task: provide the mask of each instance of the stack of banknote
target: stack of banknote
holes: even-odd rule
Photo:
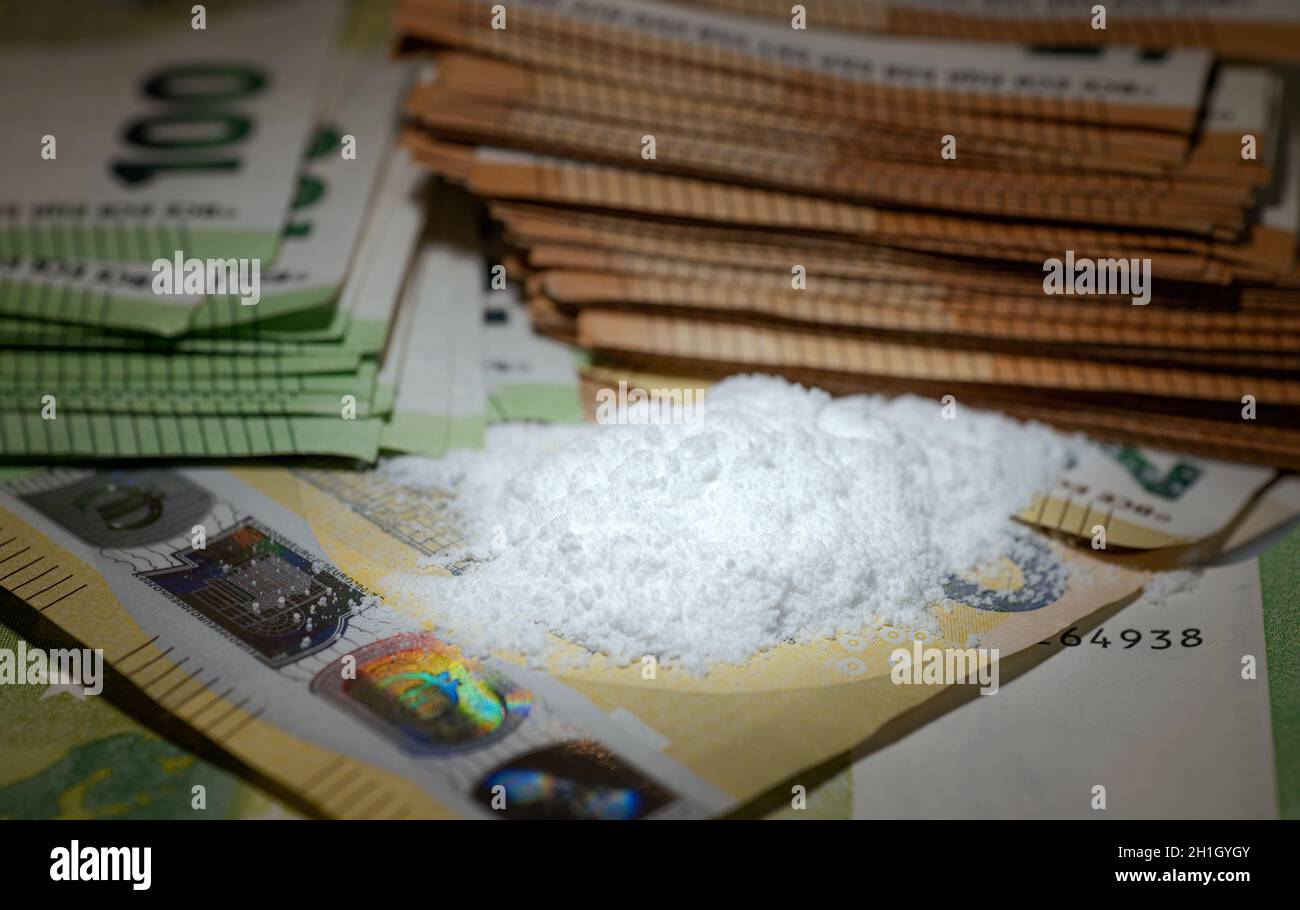
[[[1204,47],[1231,59],[1300,62],[1300,18],[1288,0],[1239,0],[1215,3],[1204,0],[1130,0],[1110,8],[1118,15],[1099,19],[1093,3],[1050,0],[818,0],[815,18],[830,27],[871,33],[1015,42],[1047,46],[1090,46],[1124,44],[1147,47]],[[780,19],[789,18],[789,5],[777,0],[674,0],[682,3]]]
[[[1300,273],[1295,262],[1300,213],[1300,120],[1294,83],[1267,65],[1215,57],[1252,44],[1255,56],[1289,57],[1300,16],[1275,4],[1250,15],[1203,6],[1148,34],[1188,46],[1151,51],[1099,39],[1091,46],[1048,49],[1005,42],[1019,33],[993,10],[980,42],[915,38],[934,17],[898,13],[909,4],[779,4],[742,0],[706,4],[529,0],[499,8],[480,0],[400,0],[395,17],[407,51],[434,59],[437,73],[412,91],[404,143],[420,163],[485,199],[510,245],[504,264],[522,284],[537,328],[590,349],[604,369],[706,379],[745,369],[779,372],[836,391],[905,389],[987,406],[1105,437],[1270,464],[1300,467]],[[1023,32],[1138,34],[1134,15],[1160,17],[1139,3],[1114,8],[1110,21],[1093,24],[1089,5],[1043,4],[1048,21]],[[852,23],[906,34],[882,36],[847,29]]]
[[[401,101],[414,75],[410,64],[389,59],[390,5],[283,0],[273,4],[218,5],[201,13],[182,3],[138,5],[56,3],[6,10],[0,82],[25,88],[0,98],[8,139],[0,152],[0,364],[0,456],[19,459],[328,455],[373,461],[381,450],[438,453],[455,444],[475,445],[494,410],[577,414],[572,364],[542,349],[505,317],[527,324],[520,303],[489,292],[483,256],[465,239],[476,237],[479,215],[464,195],[431,180],[397,144]]]

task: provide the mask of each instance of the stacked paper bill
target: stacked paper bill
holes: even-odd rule
[[[538,329],[582,345],[606,365],[712,378],[743,370],[778,372],[836,391],[906,390],[988,406],[1115,440],[1282,466],[1300,466],[1300,275],[1295,264],[1300,211],[1300,132],[1295,85],[1260,65],[1221,62],[1199,47],[1152,52],[1110,44],[1089,49],[1047,50],[1003,43],[872,37],[812,18],[805,25],[652,1],[517,3],[503,14],[479,0],[401,0],[395,17],[409,48],[433,59],[437,74],[411,92],[405,144],[422,164],[487,200],[511,249],[503,262],[521,285]]]
[[[1204,47],[1231,59],[1300,61],[1300,8],[1286,0],[1236,0],[1227,4],[1200,0],[1129,0],[1119,5],[1103,5],[1099,12],[1092,3],[1043,0],[823,0],[815,5],[814,18],[826,25],[862,31],[919,36],[1021,41],[1044,45],[1089,46],[1117,43],[1164,47]],[[790,5],[776,0],[705,0],[703,5],[777,19],[791,19]]]
[[[1091,787],[1122,777],[1160,704],[1136,699],[1097,728],[1082,724],[1126,691],[1186,692],[1188,673],[1233,730],[1165,711],[1167,739],[1197,753],[1180,764],[1198,782],[1237,773],[1240,789],[1181,809],[1198,814],[1296,814],[1293,630],[1283,627],[1298,539],[1210,581],[1211,600],[1176,620],[1141,595],[1159,571],[1229,554],[1296,519],[1300,434],[1297,118],[1286,79],[1253,61],[1291,57],[1296,16],[1264,0],[1220,10],[1189,3],[1143,32],[1117,14],[1108,36],[1085,36],[1061,3],[821,3],[801,22],[787,3],[623,0],[398,0],[393,4],[281,1],[211,7],[201,29],[188,4],[108,5],[77,17],[61,1],[35,7],[1,37],[0,78],[29,90],[0,98],[0,112],[38,142],[0,147],[0,347],[0,456],[42,465],[0,466],[0,649],[82,647],[100,655],[114,711],[63,683],[0,692],[0,817],[317,815],[341,817],[665,818],[730,814],[1090,814]],[[922,627],[881,625],[773,649],[703,675],[557,657],[540,667],[505,649],[474,657],[443,632],[445,616],[399,582],[412,571],[442,572],[464,529],[442,492],[405,486],[395,475],[306,458],[269,464],[261,455],[376,457],[478,446],[488,422],[579,420],[611,386],[693,390],[745,369],[785,373],[835,392],[910,390],[1045,420],[1105,438],[1015,517],[1033,530],[991,570],[948,576]],[[1008,701],[990,712],[968,680],[898,686],[893,655],[901,645],[963,651],[976,643],[1000,660]],[[931,783],[971,767],[942,761],[956,742],[990,769],[998,811]],[[1116,815],[1171,814],[1178,790],[1112,787]],[[185,280],[189,260],[235,262],[221,291]],[[391,684],[416,679],[429,697],[413,703]],[[1245,732],[1231,748],[1200,754],[1209,739]],[[1161,36],[1159,52],[1128,47],[1134,34]],[[1240,676],[1245,651],[1259,658],[1257,676]],[[1004,41],[1077,45],[1050,52]],[[392,21],[404,39],[390,60]]]

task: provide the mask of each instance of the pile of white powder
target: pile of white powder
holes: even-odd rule
[[[385,585],[426,605],[438,624],[471,650],[489,647],[521,652],[536,663],[547,658],[549,633],[621,663],[653,654],[659,662],[701,672],[716,661],[738,662],[780,643],[859,631],[872,620],[925,625],[927,604],[941,600],[944,575],[996,558],[1015,534],[1009,517],[1055,484],[1068,462],[1067,439],[1045,428],[962,407],[948,420],[939,402],[913,397],[832,397],[773,377],[745,376],[726,380],[709,390],[706,408],[690,424],[559,427],[508,425],[489,429],[485,452],[457,452],[441,459],[400,458],[381,469],[403,486],[448,492],[466,533],[466,547],[439,557],[446,566],[467,558],[478,561],[460,576],[410,575],[387,579]]]

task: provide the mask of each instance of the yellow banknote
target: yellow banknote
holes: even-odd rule
[[[104,654],[105,664],[154,702],[296,797],[303,811],[346,817],[676,817],[723,814],[864,742],[883,741],[978,691],[974,667],[965,681],[896,678],[897,650],[971,652],[1013,674],[1019,659],[1034,660],[1038,642],[1134,597],[1147,577],[1039,537],[981,572],[948,578],[944,603],[932,605],[930,629],[878,626],[816,642],[784,645],[737,666],[720,666],[701,676],[668,667],[622,666],[562,654],[543,672],[507,652],[473,660],[440,635],[438,604],[408,602],[383,587],[385,577],[430,570],[428,558],[458,541],[453,516],[425,491],[407,490],[374,472],[257,467],[235,470],[43,471],[9,481],[0,490],[0,584],[29,611]]]

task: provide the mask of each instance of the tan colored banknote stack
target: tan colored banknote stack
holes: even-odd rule
[[[523,288],[537,329],[588,348],[601,368],[707,378],[748,370],[777,372],[836,391],[905,390],[985,406],[1114,439],[1281,466],[1300,467],[1300,271],[1295,264],[1300,207],[1300,132],[1293,84],[1265,65],[1224,61],[1199,46],[1149,51],[1121,45],[1066,49],[865,34],[819,16],[819,3],[782,23],[738,0],[730,12],[647,0],[531,0],[500,6],[476,0],[401,0],[395,16],[405,50],[435,60],[435,74],[410,93],[405,144],[420,163],[486,199],[508,245],[503,263]]]
[[[1203,0],[1128,0],[1118,5],[1093,3],[1082,0],[884,0],[818,0],[815,16],[827,25],[864,32],[931,37],[1012,41],[1044,45],[1091,46],[1113,44],[1202,47],[1232,59],[1300,62],[1300,7],[1288,0],[1234,0],[1220,3]],[[685,5],[705,6],[775,19],[790,19],[792,5],[779,0],[674,0]]]

